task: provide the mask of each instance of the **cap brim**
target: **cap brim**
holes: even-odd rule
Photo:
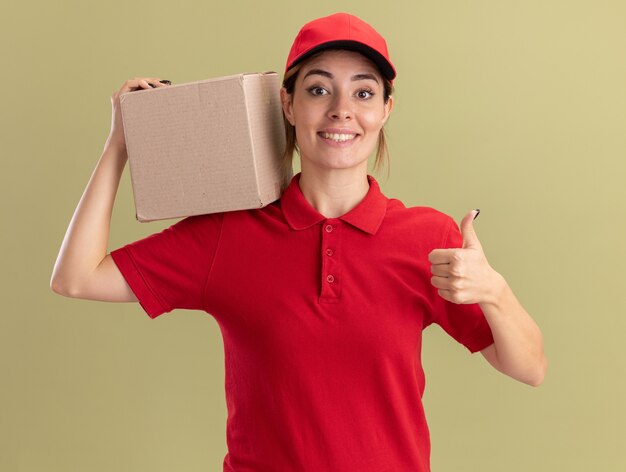
[[[383,75],[384,76],[391,81],[396,77],[396,73],[394,69],[384,56],[374,49],[362,43],[351,40],[338,40],[336,41],[332,41],[321,44],[304,53],[299,57],[289,66],[288,70],[304,60],[321,51],[331,49],[343,49],[358,52],[369,58],[371,60],[377,65]]]

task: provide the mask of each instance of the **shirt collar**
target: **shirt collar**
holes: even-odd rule
[[[369,190],[363,200],[355,207],[347,213],[338,218],[369,234],[375,234],[382,223],[387,210],[387,197],[383,195],[377,182],[372,176],[368,174]],[[300,188],[299,183],[301,171],[292,177],[292,180],[280,198],[282,211],[285,218],[290,227],[295,230],[302,230],[328,219],[317,211],[305,198]]]

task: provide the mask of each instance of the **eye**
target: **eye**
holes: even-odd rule
[[[322,96],[328,94],[328,91],[322,87],[316,86],[314,86],[307,89],[310,94],[317,96]]]
[[[361,99],[366,100],[370,98],[374,95],[374,92],[372,90],[368,89],[362,89],[357,92],[357,97]]]

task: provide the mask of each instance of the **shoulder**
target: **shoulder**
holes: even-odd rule
[[[217,212],[215,213],[193,215],[185,217],[174,223],[170,228],[175,227],[182,229],[191,228],[199,228],[207,226],[211,226],[217,224],[221,224],[225,214],[224,212]]]
[[[414,235],[418,235],[423,239],[431,240],[436,244],[440,243],[446,239],[448,234],[456,225],[452,217],[445,213],[432,207],[426,206],[417,206],[407,207],[400,199],[389,198],[387,204],[387,212],[385,220],[385,224],[391,227],[396,231],[409,232]]]
[[[172,239],[175,238],[179,240],[196,241],[208,238],[215,238],[221,230],[225,212],[216,213],[193,215],[185,217],[177,221],[157,234],[159,237]]]
[[[280,202],[276,201],[260,208],[245,209],[228,211],[218,214],[220,231],[222,239],[226,238],[232,242],[249,240],[254,236],[255,238],[264,235],[275,235],[279,232],[284,231],[287,226],[280,208]],[[199,224],[206,225],[207,221],[200,221]]]
[[[255,224],[260,221],[273,220],[282,220],[281,200],[278,199],[262,207],[229,211],[224,213],[224,219],[230,224]]]
[[[280,210],[279,201],[275,201],[270,204],[260,208],[224,211],[211,213],[187,216],[174,223],[163,231],[169,231],[192,234],[196,233],[213,233],[217,230],[221,230],[222,226],[235,227],[243,230],[250,225],[257,225],[260,220],[281,220],[282,215]]]

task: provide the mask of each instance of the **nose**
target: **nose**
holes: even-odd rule
[[[351,107],[351,103],[348,97],[344,94],[336,94],[331,102],[330,107],[328,111],[328,115],[331,119],[336,120],[350,120],[353,116],[353,111]]]

